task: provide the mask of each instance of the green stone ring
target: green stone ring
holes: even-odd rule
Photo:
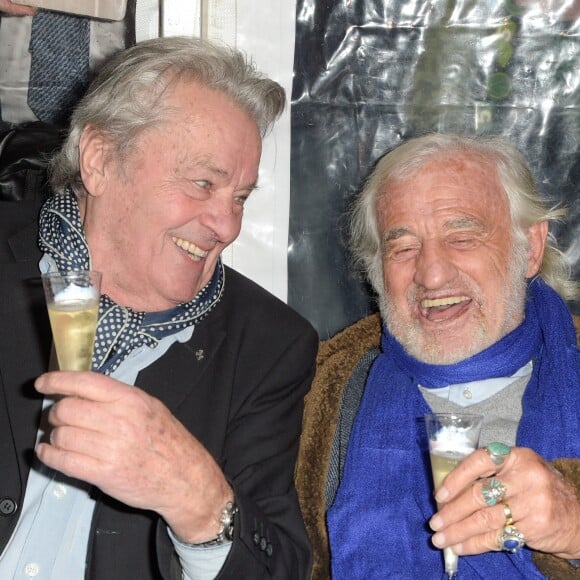
[[[501,466],[505,461],[511,450],[510,447],[500,442],[492,442],[485,448],[491,460],[495,466]]]

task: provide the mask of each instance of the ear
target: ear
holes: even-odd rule
[[[88,194],[92,196],[100,196],[105,190],[107,173],[106,168],[109,161],[109,143],[100,130],[90,126],[86,126],[81,135],[79,142],[79,158],[81,178]]]
[[[530,227],[527,232],[527,236],[529,243],[528,266],[526,277],[530,278],[536,275],[540,270],[544,252],[548,231],[548,221],[543,221],[535,224]]]

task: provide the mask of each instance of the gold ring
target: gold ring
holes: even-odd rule
[[[505,522],[504,527],[507,526],[512,526],[514,523],[514,521],[511,510],[508,503],[504,501],[501,501],[501,505],[502,504],[505,517]]]

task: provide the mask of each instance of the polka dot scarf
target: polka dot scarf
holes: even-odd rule
[[[95,341],[92,369],[107,374],[112,373],[133,350],[142,346],[155,348],[161,339],[200,322],[220,300],[224,287],[224,270],[220,259],[211,281],[203,288],[193,300],[166,311],[149,313],[139,312],[117,304],[106,295],[101,296],[99,308],[99,317]],[[78,269],[90,269],[91,265],[89,250],[80,220],[79,210],[75,195],[70,190],[63,194],[57,194],[50,197],[41,209],[39,223],[39,247],[54,260],[59,271],[68,271]]]

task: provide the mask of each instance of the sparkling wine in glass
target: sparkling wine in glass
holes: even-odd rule
[[[91,369],[100,294],[101,272],[85,271],[58,272],[42,274],[42,280],[53,337],[54,344],[60,370],[68,370],[87,371]]]
[[[439,487],[444,479],[460,461],[469,455],[477,448],[483,420],[481,415],[457,413],[433,413],[424,415],[429,443],[430,459],[435,490]],[[449,546],[443,550],[445,570],[448,580],[457,579],[458,557]]]

